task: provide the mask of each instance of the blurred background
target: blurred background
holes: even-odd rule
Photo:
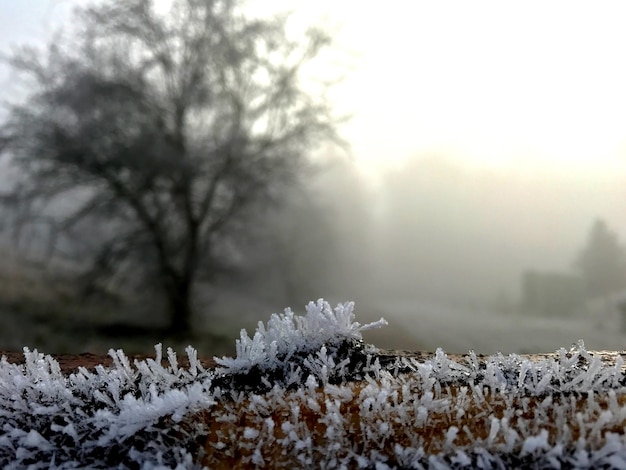
[[[31,0],[0,3],[0,100],[0,350],[20,350],[24,345],[47,352],[105,352],[111,347],[149,354],[157,341],[181,349],[192,343],[201,355],[232,354],[241,327],[253,331],[257,323],[288,307],[301,314],[308,300],[355,301],[357,320],[363,323],[385,317],[390,326],[364,335],[366,340],[384,348],[516,353],[552,351],[583,339],[588,349],[624,349],[626,334],[626,67],[624,63],[626,5],[620,2],[528,2],[514,4],[492,1],[395,2],[385,6],[353,0],[305,2],[135,1],[93,1]]]

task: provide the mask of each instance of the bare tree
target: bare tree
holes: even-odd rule
[[[202,278],[212,279],[227,260],[239,233],[254,231],[253,216],[280,199],[283,189],[296,182],[304,167],[309,150],[320,143],[336,140],[335,122],[323,93],[316,97],[302,90],[301,71],[330,42],[327,33],[313,28],[295,41],[285,31],[287,17],[249,18],[240,2],[229,0],[178,0],[165,12],[148,0],[111,0],[76,11],[76,32],[63,41],[56,40],[44,51],[26,47],[14,51],[8,60],[14,69],[32,78],[32,93],[22,102],[8,106],[8,118],[0,129],[0,149],[19,167],[21,177],[1,199],[19,213],[20,224],[45,224],[53,229],[52,248],[80,246],[66,242],[71,235],[88,244],[92,262],[88,272],[95,276],[111,276],[130,266],[135,274],[156,281],[168,300],[171,326],[177,332],[189,332],[192,326],[191,296],[194,285]]]

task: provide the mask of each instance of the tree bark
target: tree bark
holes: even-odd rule
[[[169,282],[166,288],[169,306],[170,331],[175,335],[180,336],[189,336],[193,330],[192,319],[191,290],[191,283],[189,279],[182,279],[177,282]]]

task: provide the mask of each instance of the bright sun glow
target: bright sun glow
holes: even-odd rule
[[[357,65],[336,94],[340,107],[353,112],[354,119],[345,129],[356,156],[377,164],[396,161],[426,153],[442,154],[471,165],[484,165],[534,171],[552,170],[611,171],[626,166],[626,66],[623,59],[626,46],[626,30],[623,26],[626,4],[619,2],[554,2],[530,1],[518,3],[487,1],[398,2],[391,5],[350,1],[321,3],[329,18],[344,25],[337,40],[341,46],[356,53]]]
[[[626,27],[626,3],[621,1],[529,0],[524,2],[441,0],[430,2],[423,0],[386,3],[353,0],[304,2],[273,0],[261,3],[248,2],[250,12],[292,11],[305,25],[320,21],[338,31],[331,60],[334,66],[347,63],[346,78],[333,92],[333,103],[341,114],[349,113],[354,117],[342,130],[358,161],[364,162],[370,171],[420,155],[439,155],[472,166],[484,166],[534,172],[626,173]],[[0,38],[6,42],[49,36],[61,19],[69,17],[71,2],[48,0],[36,20],[20,22],[16,16],[0,32]],[[166,7],[172,0],[156,0],[159,7]]]

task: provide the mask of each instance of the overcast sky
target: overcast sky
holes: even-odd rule
[[[481,165],[522,168],[532,171],[613,171],[624,168],[626,154],[626,2],[537,1],[511,2],[493,1],[455,2],[445,1],[389,1],[382,10],[378,2],[349,2],[352,8],[344,13],[346,27],[342,38],[362,52],[361,68],[353,78],[346,98],[358,109],[353,137],[357,153],[367,158],[404,158],[422,153],[434,152]]]
[[[422,154],[438,153],[465,163],[537,171],[622,172],[626,158],[626,15],[626,2],[531,1],[519,2],[485,1],[393,1],[385,3],[355,0],[273,1],[263,2],[273,8],[288,7],[309,18],[324,17],[330,24],[342,26],[336,43],[354,53],[350,62],[353,68],[335,94],[339,108],[353,112],[354,118],[345,131],[357,156],[369,162],[391,162]],[[67,0],[0,0],[0,46],[47,37],[77,3]]]
[[[554,184],[555,198],[559,194],[584,194],[582,202],[569,195],[565,207],[586,206],[578,215],[576,240],[581,240],[594,215],[606,217],[625,235],[626,194],[626,138],[626,1],[507,1],[393,0],[385,3],[359,0],[266,0],[262,5],[274,9],[289,8],[305,19],[325,18],[329,25],[340,28],[335,41],[349,59],[350,71],[332,95],[338,110],[353,114],[353,120],[343,129],[357,160],[375,177],[381,167],[393,166],[409,158],[435,155],[457,164],[485,171],[529,175]],[[0,0],[0,50],[21,42],[43,41],[67,18],[74,2],[67,0]],[[0,89],[9,90],[11,78],[4,74],[0,76]],[[529,200],[536,196],[529,190]],[[540,209],[542,200],[534,202]]]
[[[22,1],[0,0],[0,42],[3,50],[9,45],[40,40],[48,36],[57,24],[63,20],[71,9],[73,2],[65,0],[30,0]]]

